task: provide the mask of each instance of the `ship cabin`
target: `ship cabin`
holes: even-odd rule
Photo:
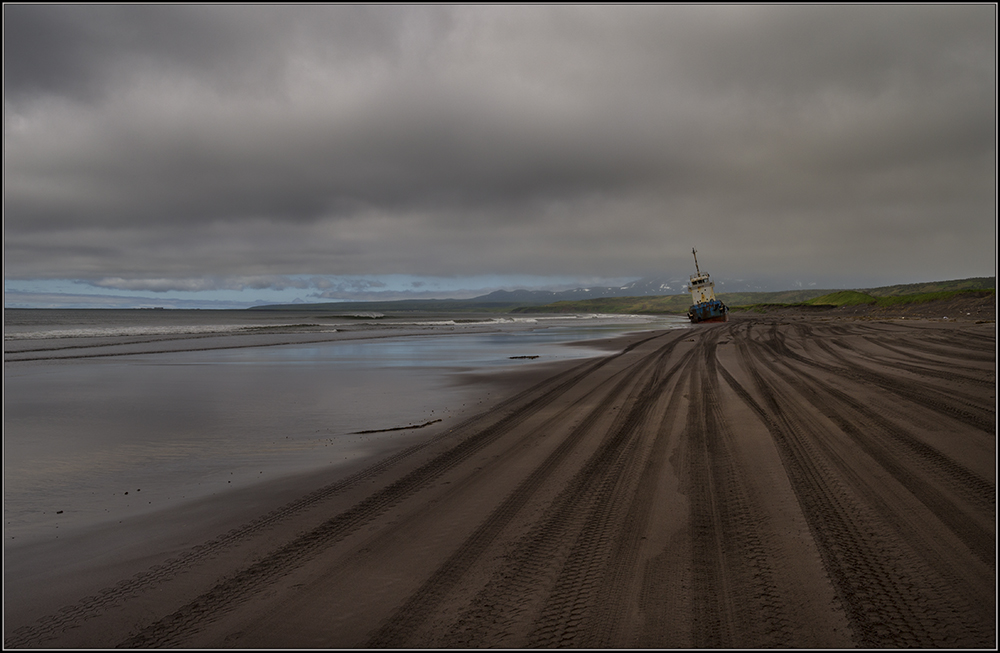
[[[714,290],[714,282],[711,281],[709,274],[699,274],[690,276],[688,287],[692,297],[692,303],[696,305],[711,301],[715,299]]]

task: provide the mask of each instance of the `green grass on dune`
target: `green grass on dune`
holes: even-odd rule
[[[958,290],[954,291],[945,291],[918,293],[903,295],[878,297],[876,302],[878,306],[884,307],[893,306],[904,304],[911,304],[950,299],[962,296],[967,296],[984,297],[990,295],[995,295],[995,290]]]
[[[974,277],[955,280],[895,285],[862,290],[875,297],[885,297],[954,291],[981,290],[995,290],[995,277]]]
[[[876,298],[866,293],[852,290],[844,290],[820,296],[809,300],[803,303],[808,305],[821,306],[849,306],[873,304],[877,302]]]
[[[964,290],[951,290],[875,296],[864,292],[854,291],[841,291],[821,296],[805,302],[805,304],[816,306],[842,306],[873,305],[880,307],[886,307],[924,303],[932,301],[945,300],[961,296],[974,296],[981,297],[994,294],[995,290],[986,290],[966,289]]]

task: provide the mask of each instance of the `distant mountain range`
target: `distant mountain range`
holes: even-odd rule
[[[661,295],[679,294],[685,291],[684,281],[676,280],[641,279],[622,286],[610,287],[579,288],[565,291],[519,290],[510,291],[501,290],[467,300],[477,302],[531,304],[544,304],[559,301],[574,301],[606,297]]]
[[[546,304],[559,301],[572,301],[616,297],[636,297],[673,295],[686,293],[687,278],[652,277],[640,279],[621,286],[580,288],[563,291],[536,291],[532,290],[496,291],[467,301],[482,303],[526,304]],[[743,280],[724,280],[716,279],[716,292],[761,292],[765,289],[759,284]]]
[[[257,306],[250,310],[286,309],[309,310],[313,309],[334,310],[356,310],[360,309],[375,310],[499,310],[510,306],[542,305],[560,301],[576,301],[615,297],[672,295],[686,292],[686,279],[662,278],[644,278],[621,286],[580,288],[562,291],[527,290],[521,289],[511,291],[501,290],[468,299],[445,299],[374,301],[356,302],[301,303]]]
[[[578,302],[625,297],[656,297],[685,295],[687,279],[667,278],[645,278],[621,286],[582,288],[563,291],[523,290],[506,291],[502,290],[469,299],[434,299],[350,302],[304,303],[256,306],[248,310],[324,310],[347,311],[357,310],[376,311],[506,311],[515,307],[543,306],[557,302]],[[741,280],[716,280],[716,292],[730,303],[755,303],[771,301],[801,301],[831,292],[838,289],[802,289],[793,291],[767,292],[758,284]],[[902,285],[863,290],[877,296],[888,296],[901,293],[988,288],[995,287],[995,276],[950,281]],[[680,305],[688,300],[678,298]]]

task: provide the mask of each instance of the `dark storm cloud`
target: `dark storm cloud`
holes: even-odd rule
[[[5,264],[7,277],[81,277],[123,288],[240,284],[242,278],[297,274],[452,274],[499,273],[638,275],[686,268],[690,244],[713,253],[715,275],[793,275],[858,283],[988,274],[992,268],[995,207],[995,8],[991,6],[610,7],[190,6],[5,6]]]
[[[184,7],[135,5],[5,5],[5,91],[7,102],[26,102],[48,94],[96,103],[123,85],[141,84],[152,78],[170,75],[189,76],[229,91],[247,91],[280,84],[290,54],[338,55],[351,58],[391,52],[396,38],[396,15],[379,18],[371,14],[379,10],[361,6],[338,8],[337,13],[320,11],[297,12],[270,6],[192,6]]]

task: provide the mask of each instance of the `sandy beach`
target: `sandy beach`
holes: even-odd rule
[[[749,647],[996,647],[996,323],[973,319],[854,319],[850,315],[739,315],[727,323],[638,333],[603,342],[607,355],[511,371],[468,374],[465,380],[492,399],[457,423],[433,424],[404,436],[392,450],[335,470],[295,476],[134,521],[112,536],[93,532],[17,553],[18,569],[5,565],[5,643],[6,647],[257,648],[571,647],[708,648]]]

